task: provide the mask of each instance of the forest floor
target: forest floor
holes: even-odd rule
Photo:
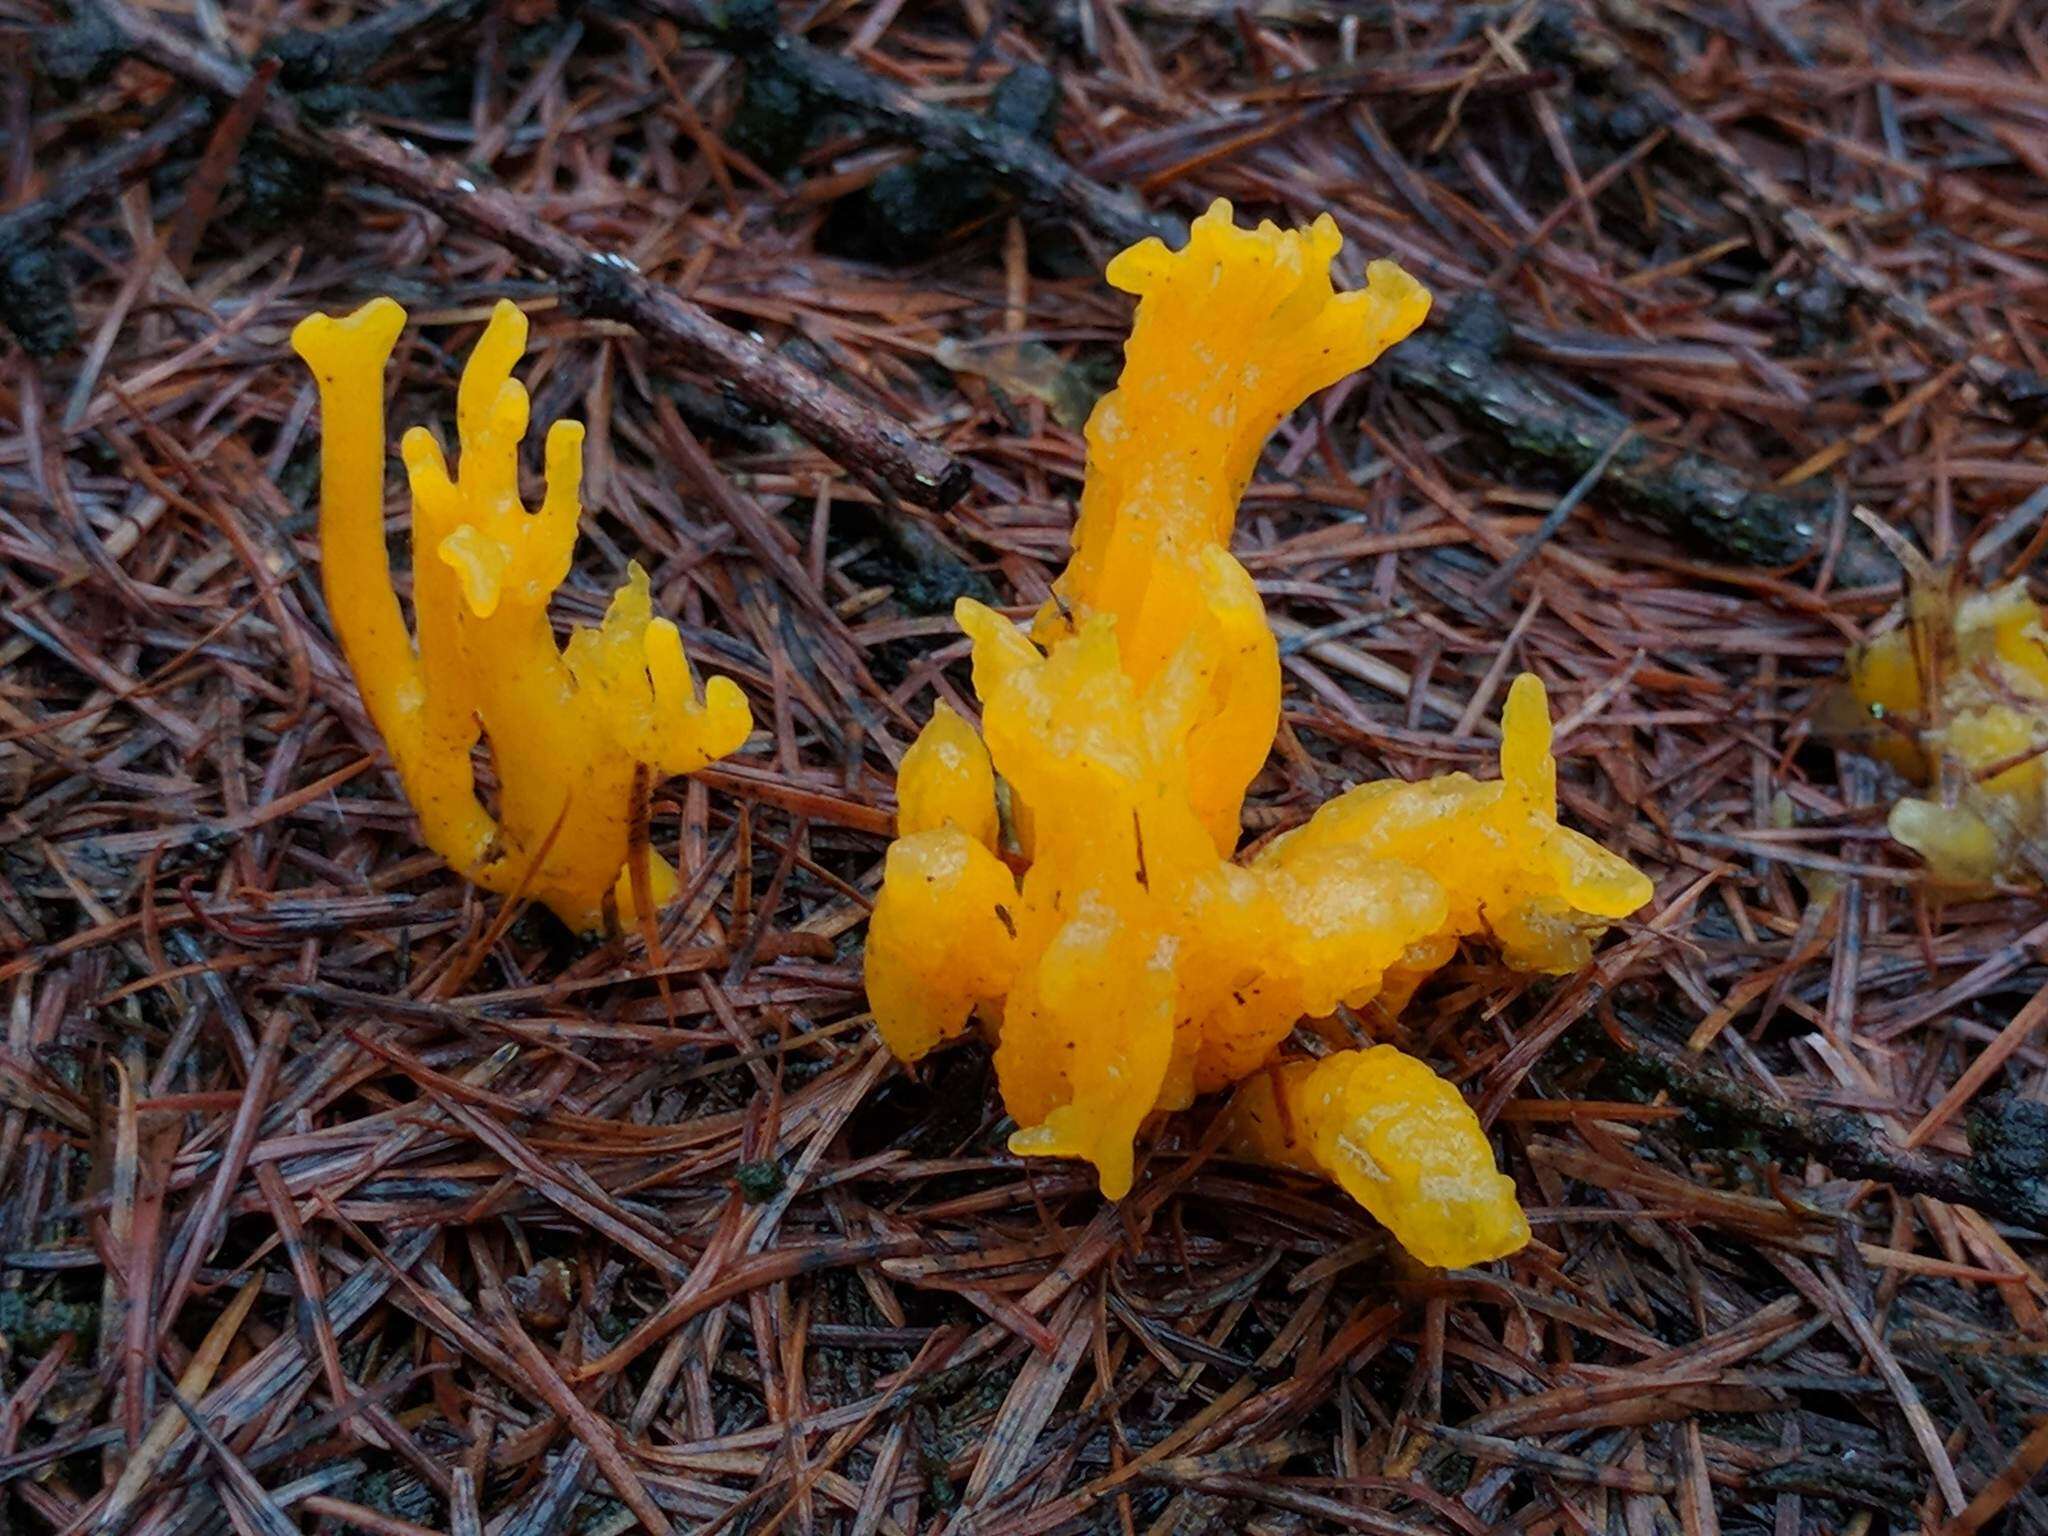
[[[1858,508],[1974,583],[2026,576],[2048,505],[2048,27],[2015,0],[1538,0],[1494,6],[1431,0],[832,0],[703,20],[682,0],[0,4],[0,553],[0,1530],[690,1532],[1733,1532],[2048,1531],[2048,1368],[2048,917],[2036,888],[1945,898],[1884,829],[1897,781],[1813,726],[1848,646],[1900,619],[1901,574]],[[1109,255],[1220,197],[1248,216],[1337,218],[1344,286],[1388,254],[1437,295],[1423,333],[1282,425],[1246,499],[1236,541],[1284,640],[1285,719],[1249,823],[1271,832],[1357,780],[1492,768],[1505,680],[1529,668],[1551,688],[1566,819],[1650,872],[1658,893],[1577,978],[1531,979],[1472,947],[1400,1016],[1349,1022],[1425,1055],[1480,1108],[1534,1223],[1528,1250],[1477,1271],[1422,1271],[1332,1189],[1216,1156],[1207,1104],[1148,1135],[1134,1195],[1107,1205],[1084,1168],[1012,1158],[983,1048],[899,1068],[867,1022],[860,962],[903,750],[939,700],[969,700],[954,596],[1035,607],[1068,549],[1088,405],[1114,378],[1130,303],[1101,280]],[[497,298],[531,313],[534,420],[589,423],[583,546],[556,616],[588,622],[634,558],[698,663],[744,685],[761,729],[737,758],[656,790],[650,833],[687,879],[657,931],[578,941],[548,914],[474,890],[426,851],[333,642],[317,579],[315,393],[288,331],[384,292],[412,311],[391,375],[393,423],[451,429],[456,369]]]

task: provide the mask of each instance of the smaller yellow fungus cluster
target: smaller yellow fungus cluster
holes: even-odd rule
[[[1299,1021],[1376,1000],[1393,1010],[1468,937],[1491,936],[1516,966],[1563,973],[1585,962],[1593,936],[1649,899],[1650,884],[1627,863],[1559,824],[1545,691],[1533,675],[1517,679],[1507,700],[1500,781],[1464,776],[1358,786],[1246,861],[1236,858],[1244,795],[1274,742],[1282,693],[1277,648],[1252,579],[1228,551],[1237,504],[1271,429],[1308,394],[1369,363],[1422,321],[1429,296],[1393,263],[1372,263],[1366,289],[1335,294],[1328,268],[1342,241],[1327,216],[1308,231],[1239,230],[1219,202],[1177,253],[1149,240],[1115,259],[1108,280],[1140,297],[1121,382],[1088,422],[1089,464],[1072,560],[1029,632],[972,600],[955,610],[971,641],[982,731],[942,706],[899,766],[899,824],[870,929],[866,984],[879,1029],[897,1056],[913,1061],[981,1019],[996,1033],[996,1066],[1018,1153],[1086,1158],[1112,1198],[1132,1186],[1134,1138],[1149,1115],[1246,1082],[1233,1116],[1238,1151],[1333,1176],[1425,1261],[1459,1265],[1507,1254],[1527,1241],[1527,1224],[1470,1108],[1427,1067],[1386,1046],[1276,1066],[1276,1053]]]
[[[2048,628],[2022,582],[1958,598],[1945,575],[1929,570],[1909,580],[1908,622],[1851,653],[1848,668],[1849,716],[1828,722],[1856,745],[1932,791],[1931,797],[1901,797],[1887,818],[1892,837],[1919,854],[1938,883],[1976,889],[2003,877],[2036,878],[2048,868]]]
[[[752,727],[746,699],[730,680],[712,677],[700,696],[673,622],[652,617],[648,577],[634,564],[598,628],[577,627],[559,648],[547,613],[550,599],[568,573],[579,524],[582,426],[556,421],[545,440],[546,489],[538,512],[528,512],[518,496],[518,451],[528,429],[529,395],[511,375],[528,335],[524,314],[501,301],[465,367],[457,396],[458,466],[452,475],[436,440],[422,427],[408,431],[400,448],[412,490],[412,594],[418,638],[406,628],[385,548],[383,372],[406,319],[402,307],[384,297],[341,319],[312,314],[293,330],[293,347],[316,375],[322,409],[320,547],[326,605],[372,721],[385,741],[429,846],[468,878],[494,892],[533,895],[581,931],[637,915],[636,885],[656,908],[675,893],[676,874],[651,852],[638,876],[626,869],[635,799],[653,777],[692,771],[738,748]],[[488,742],[498,782],[496,816],[478,799],[471,757],[480,736]]]

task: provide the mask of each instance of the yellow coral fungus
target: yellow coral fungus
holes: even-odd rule
[[[712,677],[700,697],[674,623],[652,616],[648,577],[634,564],[597,629],[578,627],[558,649],[546,609],[568,571],[579,522],[582,426],[557,421],[545,440],[546,488],[539,511],[529,514],[519,498],[517,457],[530,417],[527,392],[510,374],[526,344],[526,317],[501,301],[466,365],[456,401],[460,459],[452,476],[431,433],[414,427],[401,444],[412,493],[412,585],[417,637],[407,631],[385,548],[383,374],[406,313],[386,297],[340,319],[314,313],[293,330],[293,346],[316,376],[322,408],[320,541],[326,605],[372,721],[385,741],[430,848],[487,890],[536,896],[579,930],[599,927],[608,902],[624,917],[636,914],[635,880],[626,869],[635,779],[691,771],[736,749],[752,729],[746,699],[729,679]],[[478,798],[470,758],[480,736],[488,741],[499,784],[495,817]],[[654,906],[674,895],[675,872],[651,853],[641,880]]]
[[[1908,622],[1861,647],[1848,658],[1847,712],[1837,708],[1827,722],[1835,732],[1915,781],[1934,787],[1933,798],[1901,797],[1887,819],[1893,838],[1920,854],[1938,883],[1974,889],[2006,876],[2041,876],[2048,868],[2048,624],[2021,582],[1958,598],[1948,574],[1917,564],[1909,579]]]
[[[1429,1263],[1473,1263],[1520,1247],[1528,1229],[1471,1110],[1425,1066],[1386,1047],[1265,1071],[1296,1022],[1379,997],[1394,1007],[1467,936],[1493,935],[1516,965],[1562,972],[1584,962],[1592,936],[1648,899],[1649,883],[1623,861],[1559,825],[1543,686],[1523,676],[1508,697],[1500,780],[1361,785],[1246,862],[1235,859],[1243,797],[1274,741],[1281,697],[1277,650],[1252,580],[1227,550],[1237,503],[1270,430],[1309,393],[1366,364],[1421,323],[1429,297],[1391,263],[1373,263],[1365,290],[1336,295],[1327,270],[1342,242],[1327,217],[1308,231],[1238,230],[1222,202],[1197,222],[1179,253],[1148,240],[1111,264],[1110,280],[1141,296],[1121,381],[1088,422],[1089,469],[1073,559],[1029,633],[971,600],[955,610],[971,640],[982,733],[942,708],[899,768],[900,823],[869,932],[867,984],[879,1030],[896,1055],[912,1061],[981,1019],[996,1031],[996,1066],[1018,1153],[1086,1158],[1112,1198],[1131,1188],[1134,1138],[1147,1116],[1251,1079],[1235,1117],[1241,1150],[1335,1177]],[[1006,859],[993,803],[1006,790],[1017,847]]]
[[[1425,1263],[1454,1266],[1514,1252],[1528,1242],[1529,1230],[1509,1179],[1496,1171],[1478,1121],[1456,1090],[1419,1061],[1382,1044],[1363,1051],[1342,1051],[1320,1061],[1292,1061],[1251,1079],[1231,1107],[1231,1149],[1255,1159],[1331,1177],[1389,1228],[1404,1247]]]

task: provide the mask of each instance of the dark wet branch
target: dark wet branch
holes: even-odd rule
[[[482,0],[407,0],[327,31],[293,28],[270,41],[262,51],[282,64],[281,82],[287,89],[300,90],[357,79],[391,53],[432,39],[440,29],[467,21],[483,9]]]
[[[161,162],[171,151],[210,120],[213,108],[205,101],[189,101],[173,109],[147,129],[62,176],[44,196],[0,216],[0,322],[32,356],[49,357],[65,349],[76,339],[78,327],[52,241],[67,221],[85,205],[116,192]]]
[[[967,166],[1008,186],[1027,202],[1059,211],[1106,239],[1123,245],[1153,235],[1178,243],[1186,226],[1171,214],[1143,212],[1131,199],[1077,172],[1033,136],[1007,125],[999,113],[984,117],[933,105],[839,55],[819,49],[780,30],[769,0],[740,0],[711,35],[749,63],[751,94],[807,128],[819,107],[845,112],[877,134],[918,145],[931,157]],[[1399,383],[1450,408],[1462,425],[1568,481],[1586,475],[1629,422],[1565,402],[1540,377],[1501,355],[1507,327],[1496,318],[1490,326],[1435,324],[1390,353],[1384,365]],[[1609,504],[1714,558],[1780,568],[1819,558],[1830,535],[1832,516],[1826,499],[1760,490],[1727,465],[1695,453],[1671,453],[1638,436],[1618,451],[1594,492]],[[1848,586],[1879,584],[1893,577],[1893,566],[1859,528],[1850,530],[1838,560],[1837,575]],[[665,15],[702,25],[690,0],[652,0]],[[1347,89],[1394,92],[1394,82],[1375,78],[1349,81]],[[1336,87],[1311,82],[1288,91],[1303,98]],[[1508,79],[1510,88],[1550,76],[1533,73]],[[1438,85],[1433,74],[1412,79],[1410,89]]]
[[[1874,263],[1859,258],[1843,238],[1804,206],[1794,193],[1703,116],[1686,108],[1663,82],[1626,63],[1604,34],[1581,24],[1560,8],[1545,13],[1556,55],[1585,77],[1637,102],[1643,114],[1667,125],[1673,139],[1736,193],[1747,209],[1805,254],[1817,269],[1942,363],[1959,365],[1989,398],[2023,421],[2037,420],[2048,410],[2048,380],[2026,369],[2009,366],[1988,355],[1975,339],[1956,329]]]
[[[1013,189],[1028,202],[1062,212],[1118,244],[1130,244],[1154,235],[1173,242],[1185,237],[1185,225],[1174,216],[1143,210],[1130,198],[1075,171],[1046,144],[997,117],[985,117],[926,102],[847,59],[788,35],[778,25],[772,0],[738,0],[712,34],[715,41],[742,57],[753,71],[765,73],[800,103],[821,103],[849,115],[876,132],[970,163]],[[697,24],[695,9],[679,0],[666,0],[657,7],[678,18]]]
[[[1448,323],[1437,322],[1391,351],[1382,365],[1398,385],[1447,406],[1465,427],[1486,435],[1515,455],[1573,480],[1590,472],[1629,424],[1623,416],[1567,402],[1533,374],[1502,359],[1508,329],[1488,299],[1476,297],[1446,306]],[[1596,492],[1610,505],[1709,554],[1764,566],[1791,566],[1819,555],[1830,535],[1831,513],[1825,500],[1757,489],[1729,466],[1700,454],[1662,450],[1649,440],[1634,437],[1615,451]],[[1872,585],[1895,577],[1896,567],[1863,529],[1853,527],[1845,539],[1836,572],[1846,586]]]
[[[1705,119],[1682,109],[1665,94],[1675,138],[1710,164],[1736,189],[1751,209],[1766,218],[1826,274],[1943,362],[1962,365],[1966,372],[1995,401],[2023,419],[2036,420],[2048,411],[2048,381],[2027,370],[2010,367],[1985,354],[1972,340],[1939,318],[1924,302],[1903,290],[1880,268],[1857,257],[1842,238],[1804,208],[1782,184],[1746,157]]]
[[[1666,1040],[1651,1020],[1629,1014],[1627,1039],[1617,1039],[1591,1023],[1578,1026],[1573,1046],[1605,1057],[1608,1069],[1646,1094],[1662,1089],[1692,1112],[1694,1119],[1723,1146],[1751,1134],[1775,1151],[1812,1158],[1842,1177],[1878,1180],[1906,1194],[1922,1195],[1975,1209],[1995,1218],[2048,1233],[2048,1106],[2029,1100],[1990,1101],[1970,1119],[1971,1155],[1964,1160],[1887,1144],[1861,1113],[1807,1110],[1767,1097],[1703,1063],[1699,1057]]]
[[[917,505],[941,511],[962,497],[972,481],[968,467],[915,433],[639,273],[625,258],[594,250],[534,216],[518,198],[406,143],[364,125],[328,126],[317,122],[286,94],[272,93],[263,106],[263,124],[289,149],[402,194],[456,227],[491,240],[556,281],[565,299],[584,314],[625,324],[659,350],[726,384],[743,400],[782,419],[853,473]],[[136,56],[213,95],[233,100],[245,93],[251,72],[121,0],[97,0],[97,9]]]

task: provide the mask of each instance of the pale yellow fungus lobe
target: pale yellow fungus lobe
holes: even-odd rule
[[[2043,613],[2020,582],[1966,596],[1953,590],[1950,574],[1930,567],[1910,574],[1906,622],[1850,654],[1846,694],[1825,713],[1823,724],[1831,734],[1882,760],[1931,792],[1898,799],[1887,818],[1891,836],[1920,855],[1937,884],[1964,890],[1980,889],[2002,879],[2037,880],[2048,868],[2048,640]]]

